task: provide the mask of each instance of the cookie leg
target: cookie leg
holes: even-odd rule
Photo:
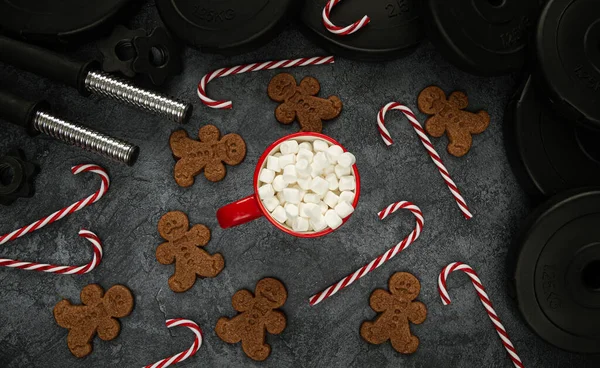
[[[184,292],[190,289],[194,285],[196,278],[196,273],[191,269],[182,264],[185,260],[181,261],[176,261],[175,272],[169,279],[168,283],[171,289],[175,292]]]
[[[242,347],[247,356],[257,361],[263,361],[270,355],[271,349],[270,345],[265,343],[265,335],[264,328],[259,329],[253,329],[254,334],[247,334],[242,340]]]
[[[448,152],[452,155],[456,157],[461,157],[468,153],[471,148],[472,144],[472,138],[471,134],[463,130],[459,130],[449,129],[448,132],[449,143],[447,147]]]
[[[417,349],[419,345],[419,339],[413,335],[412,336],[409,325],[407,320],[406,323],[400,323],[393,332],[390,338],[393,348],[400,353],[405,354],[409,354],[414,353]]]
[[[93,338],[95,329],[91,328],[83,327],[77,327],[69,330],[67,338],[67,342],[69,349],[74,356],[78,358],[84,357],[88,355],[92,352],[92,347],[91,342]]]
[[[201,277],[215,277],[223,270],[224,266],[224,257],[220,254],[216,254],[212,256],[205,256],[200,263],[200,265],[197,269],[197,275]]]
[[[231,320],[225,317],[221,317],[218,321],[215,328],[215,332],[219,338],[228,343],[234,344],[240,342],[241,338],[238,332],[240,330],[236,327],[235,318]]]
[[[360,335],[368,342],[372,344],[381,344],[385,342],[389,339],[389,334],[382,328],[377,323],[371,322],[364,322],[361,326],[360,331]]]

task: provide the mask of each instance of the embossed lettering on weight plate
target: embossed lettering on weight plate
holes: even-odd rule
[[[396,17],[403,14],[404,13],[408,13],[410,10],[410,5],[408,4],[408,0],[397,0],[387,4],[385,8],[387,12],[388,17],[391,18]]]
[[[556,310],[562,307],[562,302],[560,296],[555,292],[556,288],[556,273],[554,265],[544,265],[542,273],[542,287],[545,299],[550,309]]]
[[[511,30],[500,35],[501,40],[503,48],[506,49],[513,47],[518,44],[526,37],[527,31],[530,28],[531,24],[529,17],[523,16],[518,24]]]
[[[234,9],[218,10],[209,9],[205,7],[201,7],[199,4],[194,6],[193,14],[199,19],[208,23],[221,23],[235,19],[236,13]]]
[[[591,73],[585,69],[583,65],[579,65],[574,68],[575,76],[583,82],[587,87],[596,92],[600,90],[600,81]]]

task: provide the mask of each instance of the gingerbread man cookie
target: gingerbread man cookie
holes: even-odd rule
[[[423,303],[414,301],[420,292],[420,282],[411,273],[399,272],[392,275],[389,281],[389,292],[382,289],[375,289],[370,298],[370,307],[381,314],[373,322],[367,321],[361,325],[360,334],[368,342],[374,344],[381,344],[390,339],[393,348],[400,353],[405,354],[415,353],[419,345],[419,339],[411,334],[409,323],[420,324],[425,321],[427,310]]]
[[[312,77],[305,77],[298,86],[295,78],[290,74],[286,73],[282,73],[275,76],[270,82],[268,88],[268,94],[271,99],[277,102],[282,102],[275,111],[276,119],[281,123],[286,124],[290,124],[297,118],[303,132],[322,132],[323,125],[321,120],[330,120],[336,117],[341,113],[342,107],[342,101],[336,96],[331,96],[327,99],[316,97],[320,90],[320,85],[318,80]]]
[[[271,349],[270,345],[266,343],[265,331],[272,334],[280,334],[285,328],[287,323],[285,315],[278,308],[284,305],[287,298],[287,291],[281,282],[272,278],[266,278],[259,281],[256,286],[254,296],[249,290],[241,290],[235,293],[232,299],[232,305],[239,314],[232,318],[221,317],[216,324],[215,333],[224,341],[231,344],[241,342],[243,351],[252,359],[258,361],[263,361],[270,355]]]
[[[216,126],[210,125],[206,125],[199,130],[199,142],[190,138],[185,130],[180,130],[173,132],[170,138],[170,146],[174,156],[178,159],[174,169],[174,177],[178,185],[185,187],[193,185],[195,176],[203,170],[206,178],[213,182],[222,181],[226,174],[226,169],[223,163],[234,166],[240,164],[246,156],[246,145],[242,137],[237,134],[230,134],[220,137],[220,131]]]
[[[461,157],[468,153],[472,145],[472,134],[479,134],[485,131],[489,125],[490,121],[490,115],[485,111],[481,111],[474,113],[462,110],[467,108],[469,103],[467,95],[462,92],[454,92],[447,98],[443,90],[436,86],[430,86],[423,90],[418,97],[418,106],[420,111],[431,116],[425,123],[425,128],[428,134],[434,137],[440,137],[446,132],[449,142],[447,149],[450,154],[457,157]]]
[[[212,255],[202,249],[197,248],[207,245],[210,240],[210,231],[205,225],[194,225],[190,230],[188,216],[179,210],[166,213],[159,221],[158,226],[159,234],[167,241],[158,246],[156,253],[156,258],[161,264],[168,265],[175,262],[175,272],[169,279],[168,283],[173,292],[185,292],[193,286],[197,277],[214,278],[224,269],[224,259],[220,253]]]
[[[96,284],[91,284],[83,288],[80,295],[82,305],[73,305],[67,300],[62,300],[54,307],[53,314],[58,325],[69,330],[67,340],[68,348],[74,356],[80,358],[86,356],[92,352],[91,342],[96,334],[103,340],[108,341],[115,339],[120,333],[120,324],[116,318],[121,318],[129,315],[133,309],[134,301],[132,294],[127,287],[120,285],[113,286],[105,294],[102,287]]]

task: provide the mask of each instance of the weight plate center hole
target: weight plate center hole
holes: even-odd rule
[[[150,50],[148,56],[151,64],[156,67],[158,68],[162,67],[166,65],[169,59],[169,54],[167,50],[163,47],[161,46],[153,46]]]
[[[115,47],[115,53],[119,60],[124,61],[128,61],[133,60],[136,55],[136,52],[133,44],[130,40],[126,40],[124,41],[120,41]]]
[[[585,266],[582,271],[582,282],[587,288],[600,293],[600,260],[594,260]]]
[[[487,0],[490,5],[497,8],[501,7],[505,4],[506,0]]]
[[[3,186],[8,186],[13,183],[15,177],[15,173],[13,169],[10,165],[6,164],[0,164],[0,185]]]

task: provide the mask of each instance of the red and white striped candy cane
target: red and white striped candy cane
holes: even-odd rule
[[[447,305],[451,303],[449,295],[447,291],[447,279],[449,274],[455,271],[463,271],[469,276],[485,309],[497,332],[515,367],[520,368],[524,367],[509,337],[496,312],[493,308],[492,304],[477,274],[471,266],[458,262],[454,262],[445,267],[441,272],[438,279],[438,288],[443,304]]]
[[[79,210],[96,202],[104,196],[110,185],[110,180],[105,170],[100,166],[89,164],[78,165],[71,168],[71,172],[75,175],[85,172],[92,172],[99,175],[101,179],[101,184],[100,189],[91,195],[60,210],[29,225],[20,228],[10,233],[0,236],[0,245],[19,238],[27,234],[42,228],[45,226],[63,218]]]
[[[102,259],[103,252],[100,239],[93,232],[83,229],[79,231],[79,236],[86,239],[92,243],[93,247],[93,258],[89,263],[79,266],[65,266],[46,264],[27,262],[0,258],[0,267],[7,267],[33,271],[70,275],[75,274],[79,275],[91,272],[94,269],[99,265]]]
[[[330,18],[330,14],[334,6],[338,4],[342,0],[330,0],[325,6],[322,13],[322,20],[325,27],[328,31],[332,33],[340,36],[344,36],[352,34],[359,30],[365,26],[370,22],[370,17],[366,15],[361,19],[350,25],[345,27],[341,27],[337,26],[331,22]]]
[[[194,343],[192,345],[188,350],[184,351],[172,356],[161,360],[153,364],[148,365],[143,368],[164,368],[182,361],[186,359],[195,354],[199,349],[202,344],[203,338],[202,331],[198,325],[194,322],[190,320],[184,319],[168,319],[166,323],[167,328],[182,326],[188,327],[195,335]]]
[[[313,306],[328,298],[379,267],[412,244],[419,236],[422,230],[424,223],[424,219],[421,210],[415,205],[409,202],[401,201],[392,204],[377,214],[381,221],[391,214],[401,209],[406,209],[412,212],[416,219],[416,225],[414,229],[408,236],[395,246],[366,265],[362,267],[352,274],[339,281],[339,282],[316,294],[309,299],[310,305]]]
[[[334,56],[321,57],[302,58],[291,60],[267,61],[267,62],[239,65],[227,68],[222,68],[211,72],[205,75],[201,80],[198,85],[197,93],[203,104],[209,107],[217,109],[232,109],[232,101],[221,100],[217,101],[212,99],[207,96],[206,89],[207,84],[216,78],[218,78],[250,72],[254,72],[264,70],[268,70],[315,65],[334,64]]]
[[[473,216],[459,190],[455,183],[451,178],[449,173],[425,132],[412,110],[402,104],[395,102],[390,102],[381,109],[377,117],[378,125],[378,129],[383,140],[387,146],[393,145],[393,141],[388,130],[385,126],[385,115],[390,110],[400,110],[407,118],[416,132],[432,160],[437,167],[442,177],[446,183],[461,211],[466,219],[471,219]]]

